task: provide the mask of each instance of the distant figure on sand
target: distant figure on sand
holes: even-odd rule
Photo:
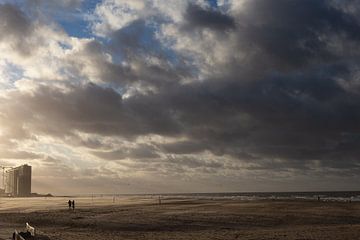
[[[69,211],[71,209],[72,203],[70,199],[68,202]]]
[[[320,201],[320,196],[318,196],[318,201]]]
[[[71,205],[72,205],[72,209],[75,210],[75,201],[73,199]]]

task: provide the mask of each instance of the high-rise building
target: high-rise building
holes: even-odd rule
[[[12,196],[19,197],[23,197],[30,196],[31,194],[31,177],[32,167],[28,165],[24,165],[11,169],[5,172],[5,193]]]

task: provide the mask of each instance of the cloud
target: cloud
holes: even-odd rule
[[[292,184],[303,186],[327,176],[347,183],[359,177],[358,155],[360,110],[359,81],[359,23],[354,1],[283,1],[275,0],[225,1],[217,7],[210,7],[206,1],[131,1],[118,1],[106,0],[97,4],[94,14],[89,23],[93,31],[93,38],[69,37],[56,20],[49,24],[37,16],[30,16],[13,5],[0,5],[1,32],[0,42],[4,53],[1,57],[0,72],[3,77],[0,93],[0,157],[4,159],[30,158],[37,167],[38,184],[44,189],[39,180],[53,173],[57,181],[62,178],[61,172],[67,172],[66,183],[79,179],[78,187],[91,188],[91,184],[109,183],[113,191],[119,181],[126,190],[130,181],[141,191],[143,182],[147,182],[146,188],[155,191],[151,183],[163,188],[162,182],[169,182],[166,191],[200,188],[229,191],[243,189],[237,182],[256,183],[274,189],[289,190]],[[69,1],[60,6],[72,8],[80,6],[81,2]],[[6,151],[10,145],[22,151]],[[267,188],[254,185],[254,190]]]
[[[128,1],[122,1],[106,0],[98,5],[95,10],[95,14],[98,20],[93,24],[93,29],[98,35],[103,36],[110,32],[126,27],[130,23],[140,18],[142,14],[145,14],[145,10],[147,6],[146,1],[140,0],[135,0],[130,2]]]
[[[160,155],[156,153],[156,149],[148,145],[139,145],[135,148],[126,148],[108,152],[93,152],[94,155],[100,158],[107,160],[120,160],[128,158],[129,159],[149,159],[158,158],[161,156]]]
[[[7,42],[10,46],[10,48],[24,55],[29,55],[33,47],[36,47],[35,43],[30,40],[32,39],[28,37],[30,36],[34,30],[34,26],[31,23],[27,18],[24,13],[12,5],[8,4],[3,4],[5,5],[0,5],[0,20],[2,23],[0,27],[0,31],[2,32],[0,39],[1,43]]]
[[[53,1],[35,0],[30,0],[29,3],[31,5],[39,6],[44,5],[48,7],[55,7],[72,8],[80,7],[82,3],[85,0],[65,0]]]
[[[320,1],[306,1],[302,2],[296,1],[282,1],[275,3],[272,1],[258,1],[251,2],[247,1],[242,12],[236,19],[240,24],[239,38],[240,42],[247,42],[254,46],[259,48],[263,58],[270,63],[268,55],[276,65],[269,65],[272,67],[300,67],[306,64],[310,64],[314,61],[328,62],[332,60],[339,60],[344,52],[347,55],[346,51],[336,51],[337,48],[345,48],[344,44],[354,41],[358,41],[358,30],[359,26],[353,17],[332,6],[330,2]]]
[[[0,153],[1,159],[23,159],[21,160],[36,159],[41,158],[41,155],[36,154],[34,153],[23,151],[10,151],[2,150]]]
[[[162,148],[164,152],[168,153],[179,154],[191,154],[198,153],[203,151],[208,148],[207,147],[205,144],[197,143],[199,142],[189,141],[177,141],[177,142],[162,144],[161,147]]]
[[[188,22],[186,25],[191,29],[199,27],[200,28],[207,28],[214,29],[219,31],[223,31],[235,28],[235,22],[232,17],[215,10],[209,9],[204,9],[200,6],[196,4],[189,4],[186,11],[185,18]]]

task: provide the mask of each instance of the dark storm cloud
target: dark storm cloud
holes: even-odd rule
[[[1,34],[0,37],[0,41],[4,41],[9,43],[15,51],[23,55],[29,55],[35,46],[33,42],[31,42],[31,34],[33,33],[34,27],[31,22],[23,12],[16,7],[12,5],[8,4],[0,4],[0,30]]]
[[[197,28],[208,28],[219,31],[224,31],[230,29],[235,28],[235,22],[232,17],[213,9],[209,8],[202,8],[201,6],[194,4],[189,4],[186,11],[185,15],[185,19],[187,20],[186,28],[192,29]]]
[[[75,86],[69,85],[67,91],[54,87],[41,86],[34,93],[14,93],[10,96],[17,100],[10,103],[5,99],[1,99],[0,103],[3,109],[3,113],[7,116],[11,115],[16,116],[16,120],[9,124],[12,131],[26,131],[20,137],[27,138],[31,136],[24,127],[25,123],[34,132],[61,137],[68,135],[71,136],[77,130],[88,133],[92,133],[107,136],[114,136],[119,135],[123,137],[132,137],[154,133],[164,135],[170,135],[175,134],[180,131],[178,124],[170,113],[173,110],[160,107],[162,99],[150,99],[146,102],[136,97],[127,100],[123,100],[121,95],[111,88],[104,88],[94,84],[87,84]],[[21,105],[21,110],[17,108]]]
[[[194,141],[178,141],[178,142],[163,144],[160,146],[162,150],[166,153],[183,154],[192,154],[201,152],[207,149],[207,147],[205,144]]]
[[[359,96],[345,91],[330,77],[319,78],[315,72],[313,77],[310,73],[300,75],[296,74],[276,75],[262,81],[255,81],[245,86],[234,81],[219,84],[218,80],[169,88],[163,93],[139,95],[123,100],[119,94],[111,89],[102,88],[93,84],[79,87],[74,87],[68,92],[62,92],[58,89],[42,88],[33,95],[19,97],[27,110],[34,113],[33,119],[27,121],[34,131],[59,136],[70,134],[75,130],[107,136],[135,137],[140,135],[153,134],[172,136],[186,136],[192,140],[159,145],[160,149],[166,153],[179,154],[195,154],[208,150],[217,156],[228,155],[243,161],[256,162],[260,168],[273,166],[266,159],[285,159],[281,166],[301,168],[310,160],[323,160],[322,165],[336,167],[338,157],[343,155],[341,165],[350,167],[355,165],[358,153],[354,147],[358,143],[358,139],[343,136],[343,132],[359,132]],[[155,152],[140,148],[94,153],[99,157],[110,160],[128,158],[159,157]],[[318,86],[310,83],[318,81],[326,92],[317,90]]]
[[[106,59],[105,54],[108,53],[105,46],[98,41],[92,40],[85,45],[83,52],[84,57],[91,60],[91,62],[97,66],[97,71],[99,71],[98,76],[102,81],[107,82],[114,82],[125,86],[131,81],[135,81],[137,80],[134,75],[130,67],[108,61]],[[78,62],[77,63],[78,59],[74,58],[74,64],[75,68],[74,71],[81,71],[83,65],[77,66]]]
[[[109,42],[89,41],[83,53],[97,66],[102,83],[94,84],[75,84],[66,86],[66,90],[50,86],[42,86],[30,93],[10,93],[8,97],[16,100],[1,99],[0,102],[6,116],[19,116],[8,126],[20,137],[28,138],[32,135],[26,131],[60,137],[74,135],[76,131],[106,136],[134,139],[151,134],[176,139],[170,143],[154,143],[154,148],[147,145],[93,152],[98,157],[107,160],[161,158],[162,154],[176,155],[169,159],[171,167],[162,162],[155,162],[146,169],[150,171],[163,171],[167,167],[185,172],[187,168],[242,169],[237,166],[230,166],[220,162],[191,157],[181,158],[181,155],[199,155],[207,151],[217,157],[228,157],[238,162],[249,164],[245,168],[252,170],[291,170],[306,171],[318,168],[338,170],[338,175],[348,171],[355,175],[359,173],[360,115],[360,84],[358,78],[360,74],[360,26],[353,14],[349,14],[330,1],[310,0],[298,1],[276,0],[252,0],[246,2],[242,10],[224,13],[190,4],[185,13],[186,36],[192,36],[192,30],[205,28],[217,31],[228,30],[225,34],[214,34],[212,43],[230,48],[231,56],[220,56],[225,63],[211,66],[217,74],[198,81],[187,81],[185,85],[181,80],[194,74],[199,66],[188,62],[175,62],[169,49],[156,48],[161,44],[145,20],[138,20],[111,34]],[[98,141],[79,141],[86,147],[101,147],[105,145]],[[162,64],[155,65],[144,60],[150,56],[156,56]],[[102,57],[106,52],[117,58],[113,62],[105,61]],[[121,94],[141,85],[138,90],[126,97]],[[25,32],[28,26],[20,23],[13,27],[5,27],[5,32],[23,25]],[[206,45],[209,36],[198,35],[204,39],[195,39]],[[125,66],[119,63],[124,59],[130,64]],[[200,48],[196,54],[207,56]],[[115,84],[108,87],[105,83]],[[14,34],[21,34],[17,29]],[[152,89],[145,91],[146,86]]]
[[[153,146],[141,144],[134,148],[125,148],[113,151],[103,152],[93,152],[94,155],[100,158],[107,160],[121,160],[126,158],[135,159],[147,159],[158,158],[161,156],[160,155],[156,153],[156,148],[155,150]]]
[[[285,1],[287,0],[273,1],[256,0],[246,2],[242,13],[237,18],[239,25],[239,45],[249,45],[250,49],[257,48],[261,48],[260,57],[264,57],[265,65],[282,69],[289,67],[295,68],[314,63],[334,61],[340,60],[340,58],[348,58],[351,53],[349,52],[343,55],[347,45],[352,41],[358,42],[360,36],[359,31],[359,23],[354,17],[331,5],[331,1],[316,0],[294,1]],[[334,52],[332,47],[337,47],[341,48],[341,52]]]
[[[219,169],[223,168],[224,166],[224,164],[217,162],[209,160],[205,160],[197,158],[189,157],[169,157],[169,163],[176,165],[177,165],[190,168],[191,169],[195,169],[199,170],[199,168]]]
[[[106,74],[103,79],[112,82],[128,85],[134,84],[134,82],[140,83],[146,87],[159,88],[165,88],[169,85],[176,83],[182,78],[190,76],[189,69],[186,67],[179,64],[174,64],[174,61],[181,62],[181,57],[176,55],[172,50],[162,45],[160,41],[156,37],[156,33],[157,29],[151,24],[141,18],[140,20],[135,20],[125,27],[115,31],[111,34],[109,43],[105,47],[116,59],[116,61],[126,60],[133,65],[136,65],[136,69],[129,67],[125,67],[118,65],[113,65],[110,67],[105,67],[111,71],[104,71]],[[156,64],[149,61],[149,58],[155,58],[158,63]]]

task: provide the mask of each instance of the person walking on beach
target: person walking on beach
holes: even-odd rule
[[[68,205],[70,211],[72,204],[71,200],[68,200]]]
[[[75,210],[75,202],[76,201],[72,200],[71,205],[72,205],[72,209]]]

